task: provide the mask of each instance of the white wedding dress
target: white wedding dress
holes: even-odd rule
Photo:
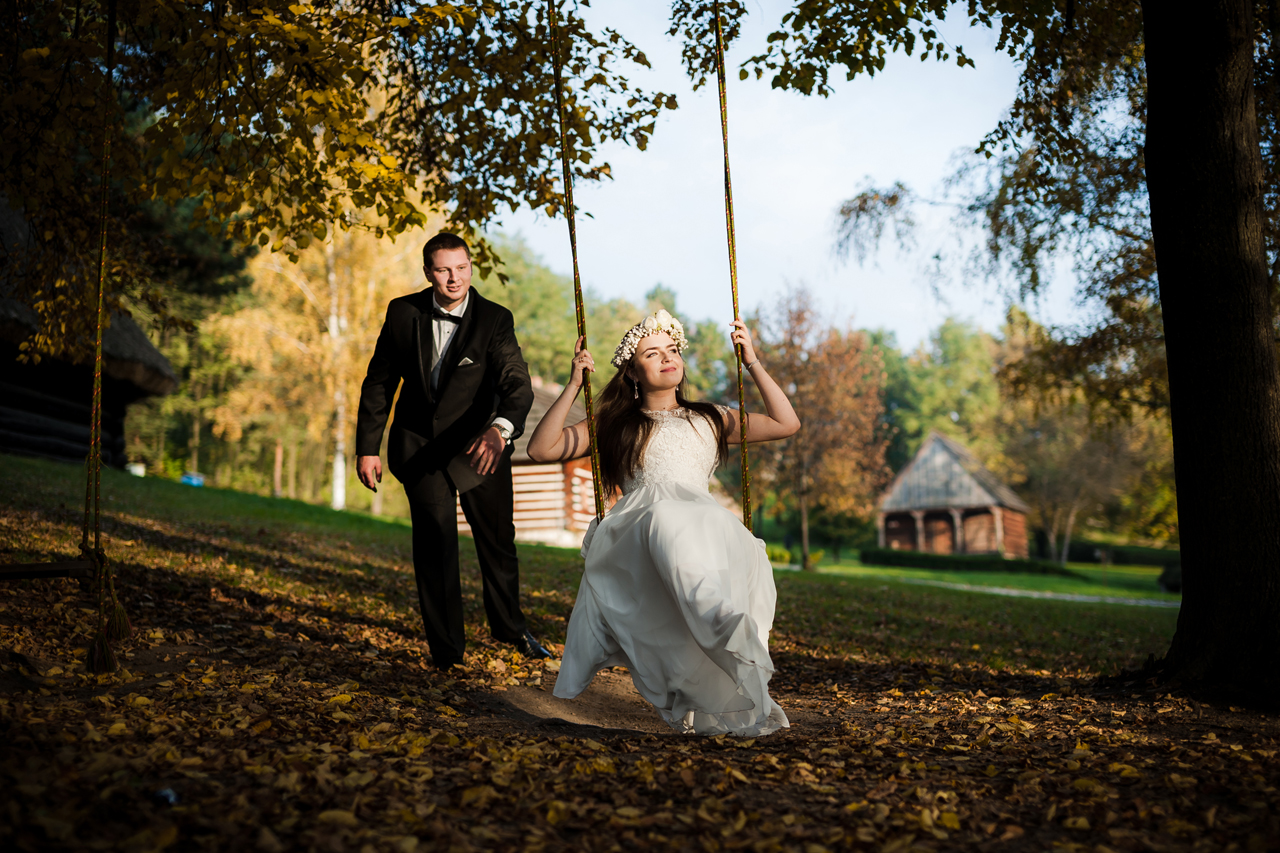
[[[601,521],[592,523],[584,542],[585,569],[570,622],[554,695],[564,699],[578,696],[601,668],[621,664],[630,670],[635,686],[668,724],[681,733],[763,735],[790,725],[782,709],[767,693],[773,669],[767,646],[776,603],[776,589],[764,545],[710,495],[707,487],[716,462],[716,443],[712,428],[702,417],[682,410],[650,413],[658,420],[634,479],[624,484],[622,497]]]

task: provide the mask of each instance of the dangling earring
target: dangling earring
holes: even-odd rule
[[[638,382],[633,381],[633,388],[634,390],[633,399],[637,400],[640,398],[639,391]]]

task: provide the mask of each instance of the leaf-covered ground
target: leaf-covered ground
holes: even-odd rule
[[[471,644],[467,668],[444,675],[429,669],[412,591],[408,527],[302,505],[107,473],[108,545],[136,631],[116,676],[90,677],[82,666],[93,604],[71,580],[0,584],[0,786],[0,845],[7,849],[238,850],[788,850],[1264,850],[1280,848],[1276,720],[1256,713],[1197,704],[1142,683],[1096,688],[1095,680],[1164,650],[1176,616],[1172,610],[999,598],[866,579],[780,573],[773,693],[794,720],[790,731],[757,740],[688,738],[656,731],[594,728],[509,711],[513,696],[541,696],[555,675],[487,639],[470,551],[464,547]],[[78,537],[82,471],[72,467],[0,456],[0,561],[73,557]],[[522,548],[524,582],[534,630],[554,644],[562,640],[581,564],[572,551]]]

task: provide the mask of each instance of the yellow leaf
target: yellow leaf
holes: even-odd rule
[[[989,777],[993,777],[999,773],[998,769],[993,765],[988,765],[986,769],[983,771],[985,775]]]
[[[476,806],[482,808],[491,800],[498,796],[497,791],[491,786],[484,785],[468,788],[463,791],[460,803],[462,807]]]
[[[558,800],[553,800],[548,804],[547,817],[548,824],[555,825],[565,820],[569,814],[569,808],[567,804]]]
[[[351,811],[337,809],[322,811],[317,818],[323,823],[331,824],[348,827],[354,827],[358,825],[359,821]]]
[[[1109,771],[1119,775],[1123,778],[1136,778],[1141,777],[1142,773],[1134,767],[1130,765],[1119,763],[1112,763],[1109,767]]]
[[[1091,827],[1088,819],[1084,817],[1069,817],[1063,820],[1064,828],[1072,830],[1087,830]]]
[[[122,722],[117,722],[112,724],[107,731],[107,736],[118,736],[127,734],[128,730],[126,724]]]
[[[943,812],[939,815],[938,822],[946,828],[957,832],[961,827],[960,821],[957,812]]]
[[[255,734],[261,734],[271,727],[273,721],[269,720],[263,720],[255,724],[251,727],[251,731]]]
[[[348,694],[345,693],[336,695],[327,701],[331,703],[338,704],[346,704],[352,702],[352,697]]]

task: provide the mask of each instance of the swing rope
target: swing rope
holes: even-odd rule
[[[718,0],[713,4],[716,45],[716,65],[724,160],[724,172],[726,225],[734,320],[740,320],[735,232],[730,165],[726,90],[725,62],[720,7]],[[737,387],[739,407],[742,487],[743,505],[743,521],[748,530],[753,530],[750,469],[747,441],[747,429],[748,425],[743,374],[744,350],[740,345],[735,347],[737,370]]]
[[[104,142],[101,175],[100,238],[99,242],[93,391],[91,413],[90,447],[86,462],[86,502],[80,549],[83,557],[92,564],[98,597],[98,631],[89,648],[87,664],[91,672],[115,672],[119,665],[109,643],[128,638],[132,632],[131,624],[116,595],[113,574],[102,545],[101,500],[102,438],[101,432],[105,273],[112,123],[108,120],[104,125]],[[112,0],[108,7],[106,59],[107,93],[114,93],[114,51],[116,16],[116,1]],[[92,548],[89,537],[91,523],[93,530]]]
[[[573,199],[573,182],[570,162],[563,93],[561,60],[557,26],[555,0],[548,0],[548,26],[550,33],[554,75],[555,100],[558,120],[564,191],[564,207],[568,226],[572,257],[575,310],[578,336],[583,339],[583,348],[587,348],[586,333],[586,315],[580,276],[576,232],[576,211]],[[590,373],[584,369],[582,384],[588,432],[596,517],[603,518],[605,510],[605,498],[600,487],[601,473],[594,415]]]

